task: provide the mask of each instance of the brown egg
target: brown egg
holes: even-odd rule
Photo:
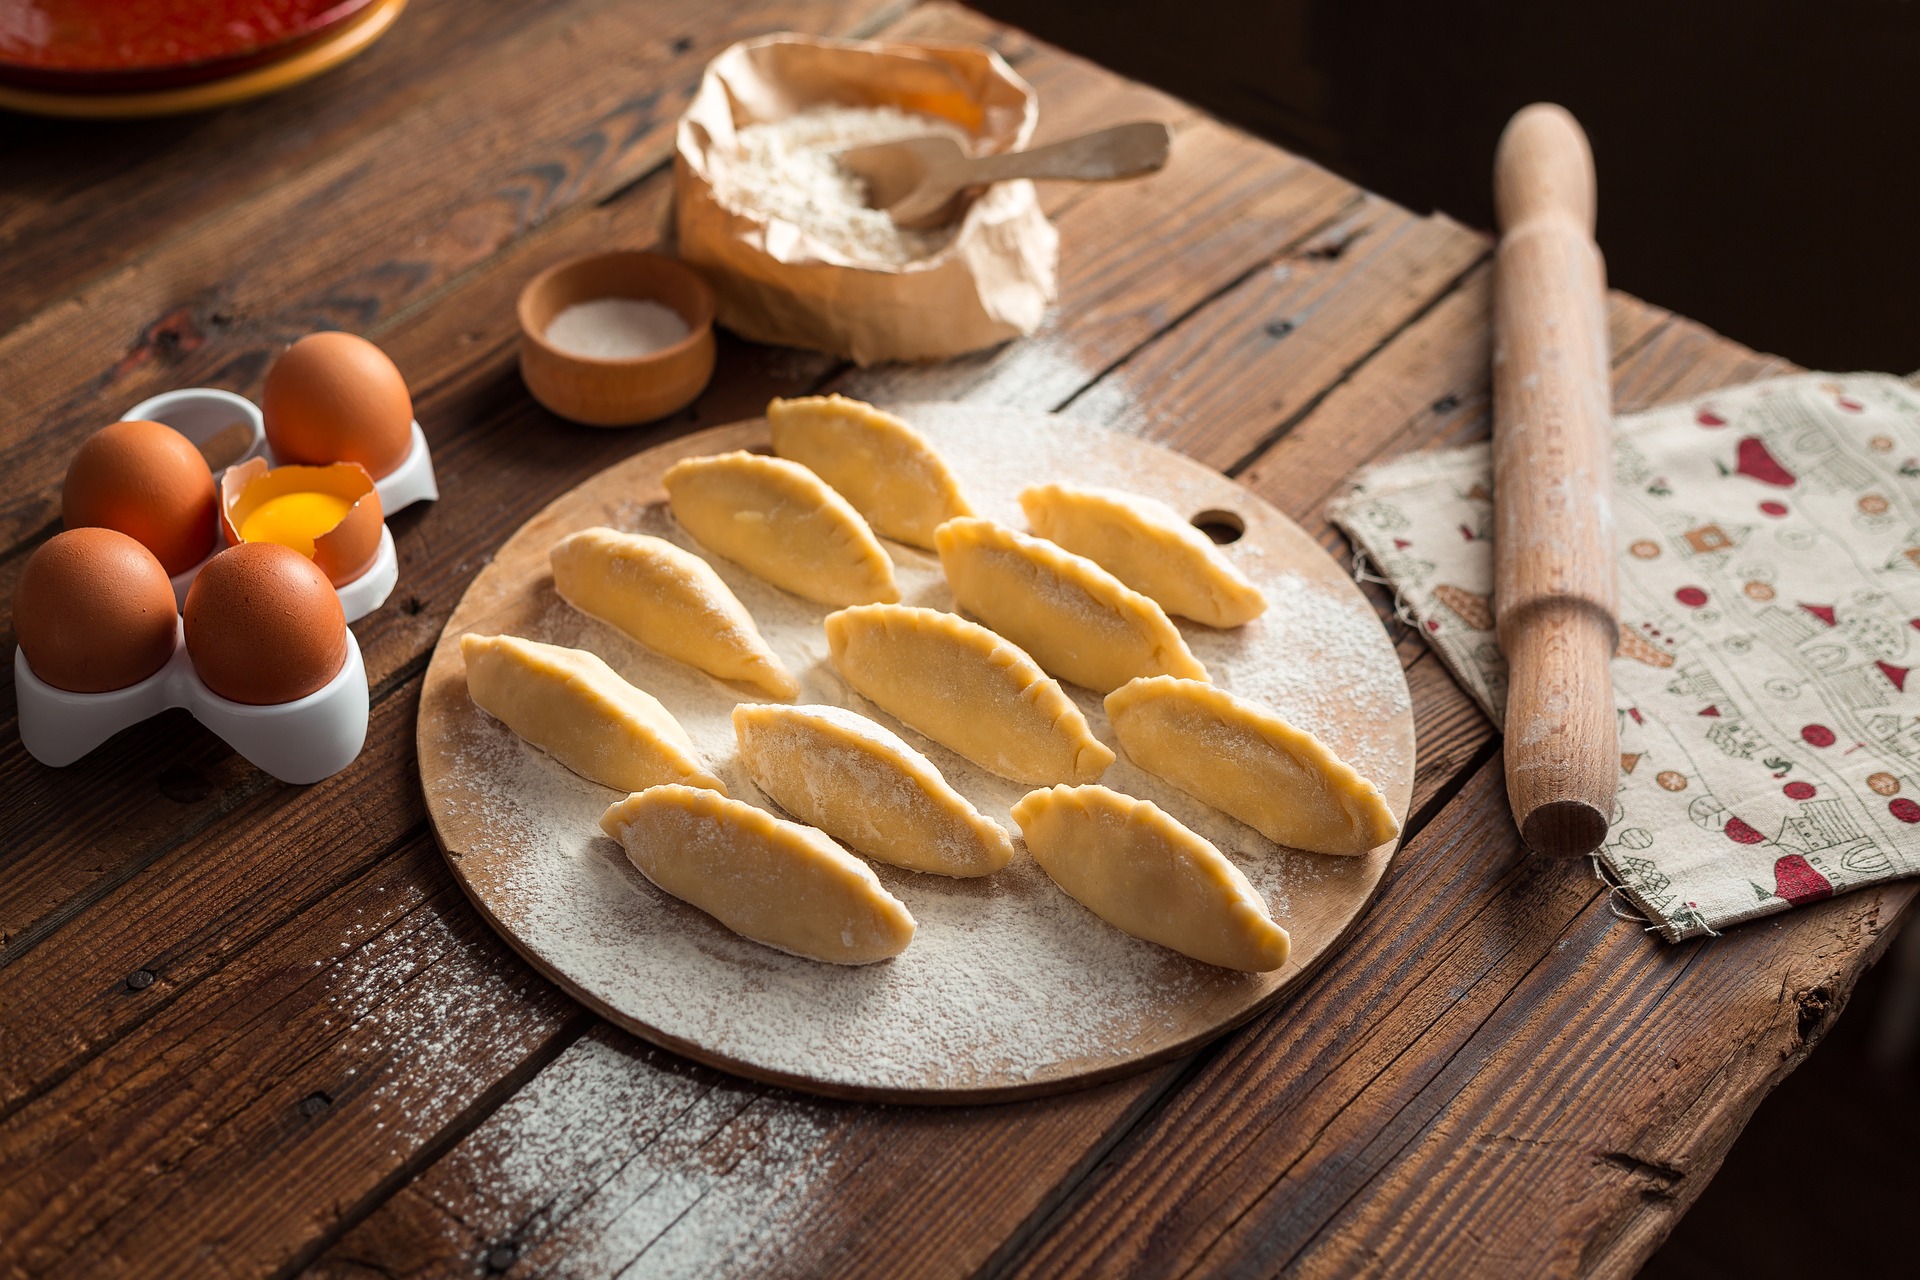
[[[175,650],[178,615],[168,575],[150,550],[128,535],[107,528],[89,527],[63,531],[36,550],[24,566],[14,597],[13,616],[17,641],[35,675],[48,684],[75,693],[98,693],[126,688],[148,678],[165,665]]]
[[[277,543],[255,542],[229,548],[209,561],[194,580],[185,603],[185,640],[195,671],[213,693],[237,703],[275,705],[300,699],[322,688],[340,672],[347,658],[347,632],[342,604],[324,573],[302,553]]]
[[[277,359],[265,379],[262,404],[266,437],[278,463],[321,464],[356,461],[377,479],[386,476],[404,461],[411,447],[412,404],[404,379],[385,353],[362,337],[342,332],[323,332],[300,339]]]
[[[217,525],[217,504],[212,474],[204,458],[185,436],[161,423],[135,420],[110,424],[87,439],[73,457],[62,488],[63,520],[68,529],[99,526],[124,532],[149,548],[169,575],[183,573],[213,550]]]

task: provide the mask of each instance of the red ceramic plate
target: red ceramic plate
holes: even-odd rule
[[[0,80],[16,85],[69,91],[154,89],[222,77],[277,59],[319,38],[363,9],[372,0],[0,0]]]

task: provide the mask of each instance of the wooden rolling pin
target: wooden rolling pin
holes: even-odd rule
[[[1611,413],[1604,263],[1594,240],[1595,178],[1588,140],[1571,114],[1556,105],[1536,104],[1517,112],[1502,135],[1495,158],[1495,205],[1502,233],[1495,263],[1494,347],[1495,603],[1498,636],[1509,663],[1504,763],[1512,808],[1526,844],[1544,854],[1588,855],[1602,845],[1613,817],[1619,764],[1609,664],[1619,639],[1612,508]]]

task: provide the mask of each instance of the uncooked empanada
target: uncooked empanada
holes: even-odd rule
[[[934,764],[885,727],[842,707],[742,704],[731,713],[741,761],[760,788],[783,809],[868,857],[909,869],[957,877],[984,876],[1002,869],[1013,855],[1010,835],[947,784]]]
[[[935,533],[945,577],[958,604],[1030,654],[1047,672],[1104,694],[1136,677],[1163,674],[1205,680],[1207,673],[1161,608],[1088,559],[985,519],[961,518],[946,522]]]
[[[740,451],[725,454],[684,459],[667,470],[662,479],[675,518],[703,545],[733,560],[777,586],[822,604],[839,605],[897,601],[899,596],[890,559],[856,509],[799,462]]]
[[[1243,625],[1266,609],[1265,597],[1201,532],[1161,501],[1116,490],[1051,483],[1027,488],[1018,498],[1034,533],[1100,565],[1125,584],[1155,600],[1167,611],[1210,626],[1225,628]]]
[[[800,686],[764,641],[749,613],[707,562],[661,538],[595,527],[568,536],[549,551],[557,593],[575,607],[613,625],[644,645],[724,680],[748,683],[777,698],[792,698]]]
[[[934,529],[944,520],[973,512],[945,461],[920,433],[898,417],[851,398],[831,395],[772,400],[767,410],[775,453],[807,466],[851,502],[880,534],[915,546],[932,549]]]
[[[601,828],[623,846],[632,864],[658,888],[702,910],[741,936],[804,958],[846,965],[867,964],[897,955],[911,942],[916,924],[906,907],[882,886],[871,868],[816,829],[776,818],[752,806],[710,792],[679,785],[662,785],[637,793],[611,806],[601,818]]]
[[[1272,920],[1262,897],[1231,862],[1212,845],[1153,804],[1096,786],[1056,787],[1029,793],[1011,811],[1035,860],[1066,893],[1121,930],[1210,964],[1248,972],[1266,972],[1283,967],[1289,955],[1290,936]]]
[[[1294,728],[1272,712],[1206,683],[1161,677],[1135,680],[1107,697],[1105,706],[1124,751],[1142,768],[1249,825],[1277,843],[1324,854],[1360,855],[1399,836],[1399,824],[1378,788],[1309,733]]]
[[[512,637],[465,634],[461,641],[470,698],[483,710],[581,776],[621,791],[636,791],[662,783],[684,783],[724,794],[725,786],[705,768],[685,730],[655,698],[627,682],[594,653]]]
[[[854,689],[911,727],[993,773],[1029,785],[1096,780],[1114,759],[1113,752],[1093,736],[1085,718],[1064,691],[1016,646],[983,627],[946,612],[895,605],[871,605],[841,610],[825,618],[833,665]]]

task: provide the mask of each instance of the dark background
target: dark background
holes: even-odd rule
[[[1542,98],[1567,105],[1588,129],[1599,173],[1599,236],[1615,286],[1703,322],[1746,344],[1821,370],[1920,371],[1920,4],[1912,0],[1619,0],[1605,5],[1519,0],[973,0],[974,6],[1132,77],[1143,79],[1421,212],[1438,209],[1473,227],[1491,228],[1490,161],[1500,128],[1517,107]]]
[[[1599,177],[1599,236],[1615,286],[1688,316],[1753,347],[1826,371],[1920,372],[1920,0],[1721,0],[1568,5],[1554,0],[1263,0],[970,0],[973,6],[1122,73],[1147,81],[1419,211],[1440,210],[1469,225],[1491,229],[1490,160],[1501,127],[1516,108],[1542,98],[1569,106],[1590,133]],[[1920,1217],[1920,925],[1864,981],[1819,1050],[1764,1103],[1713,1182],[1643,1273],[1646,1278],[1915,1275]]]

